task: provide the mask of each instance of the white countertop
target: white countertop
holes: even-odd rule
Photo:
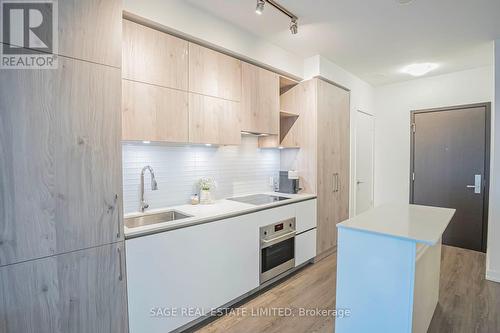
[[[254,212],[293,203],[316,198],[316,195],[310,194],[288,194],[273,192],[261,192],[234,196],[238,197],[255,194],[266,194],[287,197],[291,199],[262,205],[253,205],[224,199],[220,200],[216,200],[213,204],[203,205],[182,205],[162,208],[148,211],[144,213],[139,212],[127,214],[123,218],[135,217],[156,214],[161,212],[174,210],[187,215],[191,215],[191,217],[179,220],[149,225],[133,228],[127,228],[125,225],[125,238],[132,238],[154,233],[166,231],[214,221]]]
[[[439,240],[455,213],[455,209],[405,204],[388,204],[370,210],[337,225],[338,228],[349,228],[411,240],[429,245],[435,245]]]

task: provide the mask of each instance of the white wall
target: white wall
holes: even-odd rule
[[[319,75],[344,87],[351,91],[350,101],[351,113],[350,121],[351,135],[351,150],[350,173],[351,182],[350,189],[350,215],[354,216],[354,205],[356,197],[355,187],[356,189],[355,160],[355,149],[356,145],[355,138],[356,129],[357,111],[362,111],[370,114],[375,115],[374,94],[374,89],[371,85],[360,79],[324,57],[318,55],[304,60],[304,78],[308,79],[313,77]]]
[[[179,205],[188,203],[190,196],[199,190],[197,183],[201,177],[211,177],[218,183],[215,192],[216,199],[224,198],[242,194],[272,191],[269,181],[270,177],[277,177],[280,165],[280,154],[278,150],[268,149],[258,149],[258,138],[243,136],[241,146],[232,146],[210,147],[203,146],[157,145],[123,144],[123,179],[124,213],[137,212],[139,205],[140,183],[140,172],[144,166],[149,165],[153,167],[158,184],[158,191],[150,191],[150,177],[148,172],[145,178],[145,198],[152,209]]]
[[[169,29],[220,48],[239,56],[290,74],[299,77],[303,76],[303,59],[287,51],[227,22],[217,18],[210,14],[194,7],[181,0],[123,0],[124,10],[162,25]]]
[[[496,115],[492,120],[493,125],[492,134],[492,164],[490,182],[489,224],[488,235],[488,243],[487,270],[486,275],[488,279],[498,282],[500,282],[500,175],[500,116]],[[495,106],[500,104],[500,40],[495,41],[495,77],[494,94]]]
[[[410,142],[410,111],[415,110],[493,101],[493,67],[484,67],[450,74],[413,80],[379,87],[375,88],[375,107],[377,111],[375,130],[375,205],[391,202],[408,203],[409,199]]]

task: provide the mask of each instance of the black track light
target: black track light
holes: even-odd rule
[[[291,20],[290,29],[291,33],[295,35],[296,34],[298,33],[298,26],[297,19],[293,19]]]
[[[255,13],[256,11],[256,14],[260,15],[262,14],[264,10],[265,0],[257,0],[256,8]]]

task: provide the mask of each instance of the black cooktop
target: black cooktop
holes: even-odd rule
[[[238,202],[256,205],[261,205],[268,204],[285,200],[289,200],[290,198],[272,195],[260,194],[256,194],[258,195],[252,195],[232,198],[226,199],[229,200],[236,201]]]

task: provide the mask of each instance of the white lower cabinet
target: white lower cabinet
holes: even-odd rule
[[[297,206],[303,202],[278,207],[240,216],[126,240],[127,281],[129,312],[130,333],[165,333],[178,328],[230,302],[259,287],[260,250],[259,227],[297,217]],[[316,230],[311,230],[296,237],[296,260],[302,263],[314,257],[316,248],[315,244]],[[316,200],[308,200],[315,206]]]
[[[300,234],[296,236],[295,241],[295,265],[296,267],[308,261],[316,256],[316,229],[313,229],[306,232]]]
[[[142,237],[129,240],[126,244],[129,312],[130,332],[166,333],[196,319],[205,312],[218,307],[250,291],[259,286],[259,234],[251,214],[228,219]]]
[[[309,200],[300,202],[293,205],[295,207],[296,223],[296,232],[301,233],[307,230],[317,227],[317,199],[312,199],[314,200]]]

